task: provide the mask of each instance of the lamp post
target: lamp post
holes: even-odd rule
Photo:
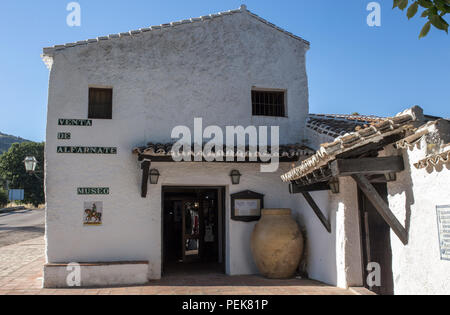
[[[26,168],[27,173],[34,173],[38,162],[34,156],[29,156],[27,157],[26,157],[24,161],[23,161],[25,165],[25,170]]]
[[[36,168],[38,163],[37,159],[33,156],[29,156],[24,159],[24,161],[25,169],[28,174],[33,175],[37,178],[42,181],[42,178],[37,175],[38,171],[37,173]]]

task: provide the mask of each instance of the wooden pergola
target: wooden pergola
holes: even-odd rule
[[[379,152],[389,145],[397,142],[404,138],[407,134],[406,130],[400,129],[396,133],[392,132],[384,137],[380,137],[378,141],[369,142],[363,145],[356,145],[352,148],[345,150],[341,153],[334,155],[325,164],[318,167],[312,167],[308,172],[303,172],[301,176],[290,181],[289,189],[291,194],[302,194],[305,199],[328,232],[332,232],[330,221],[326,217],[310,193],[317,191],[327,191],[331,190],[334,193],[339,193],[339,178],[344,176],[348,177],[352,177],[363,194],[367,197],[384,220],[399,238],[404,245],[408,244],[408,233],[404,226],[400,223],[391,210],[388,204],[374,187],[373,183],[384,183],[396,181],[396,174],[404,170],[405,166],[402,156],[395,155],[379,157]]]

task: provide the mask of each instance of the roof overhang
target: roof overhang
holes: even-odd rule
[[[267,163],[274,158],[278,158],[279,162],[297,162],[312,155],[314,151],[306,146],[298,144],[288,145],[281,145],[276,148],[269,146],[264,148],[247,146],[244,148],[235,147],[231,149],[223,146],[219,146],[220,150],[213,146],[210,150],[205,150],[205,145],[197,147],[193,144],[186,146],[181,146],[174,150],[174,143],[160,144],[149,143],[145,146],[137,147],[133,149],[133,154],[137,155],[140,161],[146,160],[154,162],[212,162],[235,163]]]
[[[394,143],[402,139],[411,133],[420,123],[423,113],[421,107],[412,107],[414,108],[401,113],[394,117],[385,119],[366,128],[361,129],[355,132],[349,133],[338,138],[334,142],[323,144],[315,154],[301,162],[298,166],[282,176],[282,181],[287,182],[299,181],[313,177],[318,173],[324,173],[329,167],[331,162],[340,158],[355,158],[367,156],[374,152],[382,150],[386,145]]]

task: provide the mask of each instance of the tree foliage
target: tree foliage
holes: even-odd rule
[[[24,203],[31,203],[36,206],[37,206],[45,202],[44,195],[44,185],[43,180],[33,175],[27,174],[23,162],[26,156],[35,156],[38,162],[36,169],[37,175],[41,178],[43,178],[44,170],[44,143],[25,142],[23,143],[16,143],[11,146],[9,150],[0,156],[0,176],[10,181],[9,187],[13,189],[25,189]]]
[[[429,32],[432,25],[438,29],[445,31],[448,35],[448,29],[449,25],[444,18],[445,14],[450,13],[450,0],[394,0],[393,8],[399,7],[398,8],[403,11],[408,7],[406,14],[409,20],[414,17],[417,13],[420,7],[424,9],[421,15],[422,18],[427,18],[428,20],[422,29],[420,33],[419,38],[425,37]]]
[[[0,189],[0,208],[1,208],[7,205],[8,201],[8,196],[6,192],[7,191],[4,191],[1,187]]]

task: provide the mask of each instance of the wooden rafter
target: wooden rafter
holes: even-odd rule
[[[318,183],[306,186],[297,184],[298,183],[291,183],[289,189],[291,194],[295,194],[304,192],[321,191],[325,191],[330,190],[330,185],[326,182],[320,182],[322,183]]]
[[[360,174],[355,174],[351,176],[356,182],[358,186],[365,195],[370,201],[381,216],[399,238],[405,246],[408,244],[408,233],[407,231],[394,215],[385,201],[379,194],[375,188],[364,175]]]
[[[331,233],[331,224],[329,220],[328,220],[315,202],[311,195],[310,196],[309,192],[302,192],[302,194],[319,219],[328,232]]]
[[[372,174],[382,174],[399,172],[404,170],[404,164],[402,156],[391,156],[389,157],[363,158],[355,159],[337,159],[330,163],[331,170],[333,176],[350,176],[356,174],[363,174],[367,175]]]

